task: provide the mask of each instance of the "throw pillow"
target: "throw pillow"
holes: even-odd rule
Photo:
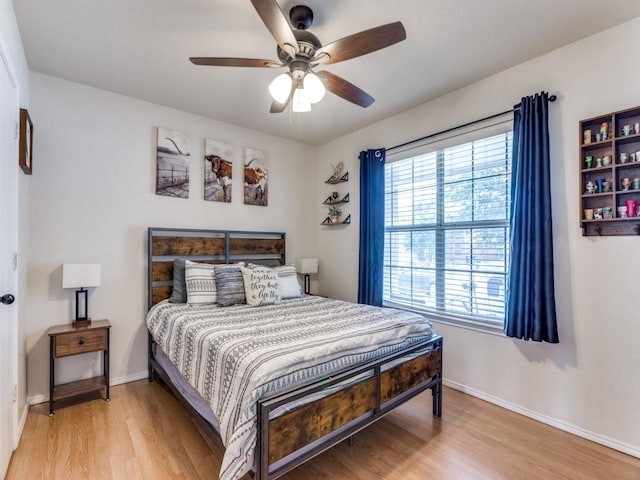
[[[217,303],[221,306],[229,306],[237,304],[242,304],[246,303],[243,277],[240,268],[245,264],[234,264],[228,265],[214,265],[217,294]]]
[[[185,259],[175,259],[173,270],[173,288],[172,293],[168,301],[172,303],[187,303],[187,293],[185,279]]]
[[[214,271],[214,265],[185,261],[185,279],[187,295],[187,303],[192,304],[212,304],[216,303],[217,297],[216,281]]]
[[[251,306],[256,306],[276,304],[280,302],[278,274],[271,269],[267,268],[256,268],[252,269],[242,267],[241,270],[243,278],[246,299],[246,303]]]

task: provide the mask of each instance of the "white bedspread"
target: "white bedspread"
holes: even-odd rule
[[[286,300],[276,305],[253,307],[242,305],[228,307],[194,306],[183,304],[160,303],[152,308],[147,317],[147,323],[153,338],[191,384],[210,405],[220,423],[220,433],[226,448],[219,476],[220,480],[236,480],[252,469],[257,435],[257,400],[273,393],[323,377],[335,371],[389,354],[432,336],[431,323],[420,315],[406,311],[368,306],[318,297],[308,296],[303,298]]]

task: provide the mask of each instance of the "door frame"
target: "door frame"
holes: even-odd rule
[[[12,153],[7,161],[9,164],[7,170],[10,176],[10,180],[16,185],[12,192],[11,205],[15,222],[13,245],[7,249],[13,248],[16,256],[19,250],[19,230],[20,224],[19,211],[19,202],[20,192],[17,162],[11,163],[12,158],[17,159],[19,138],[18,129],[18,114],[20,106],[20,88],[13,70],[11,61],[7,54],[5,39],[0,35],[0,68],[4,68],[7,74],[9,82],[15,93],[15,100],[13,120],[15,126],[12,147]],[[11,323],[10,328],[11,336],[10,341],[10,363],[8,370],[10,380],[15,389],[19,389],[18,380],[19,376],[18,369],[19,356],[18,341],[18,323],[21,300],[19,264],[15,261],[9,261],[7,267],[13,268],[13,282],[12,292],[16,297],[16,301],[9,311],[8,318]],[[17,448],[24,422],[20,421],[19,402],[19,392],[10,391],[9,396],[12,400],[10,432],[10,438],[12,442],[10,446],[12,451]]]

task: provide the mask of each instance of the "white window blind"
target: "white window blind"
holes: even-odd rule
[[[466,141],[470,137],[458,136],[460,143],[452,142],[453,136],[443,141],[394,155],[385,167],[385,212],[384,303],[436,313],[440,315],[462,317],[478,322],[502,325],[504,321],[506,277],[508,265],[510,183],[512,146],[512,133],[506,131],[509,127],[501,124],[502,133],[495,133],[495,128],[473,131],[474,140]]]

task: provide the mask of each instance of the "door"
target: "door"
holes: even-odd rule
[[[16,383],[17,371],[17,303],[10,298],[16,294],[17,280],[17,260],[15,256],[17,244],[18,219],[17,210],[17,183],[18,179],[16,122],[18,117],[17,93],[1,50],[0,52],[0,267],[0,477],[4,477],[14,445],[14,437],[16,425],[14,404],[17,391]]]

